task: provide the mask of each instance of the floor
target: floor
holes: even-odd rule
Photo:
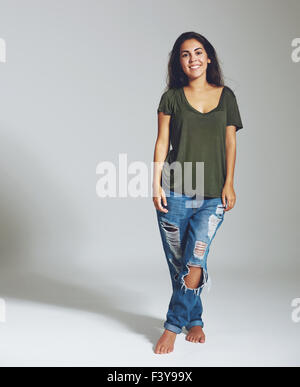
[[[282,272],[276,276],[264,273],[256,274],[255,281],[248,274],[231,271],[225,274],[214,269],[210,291],[204,290],[202,294],[206,340],[206,344],[192,343],[185,340],[185,332],[177,336],[174,351],[169,354],[155,354],[153,350],[156,342],[163,331],[163,324],[171,290],[171,285],[164,269],[152,275],[150,269],[145,277],[132,272],[126,276],[127,282],[122,276],[114,278],[114,286],[100,279],[100,273],[76,277],[73,272],[62,271],[58,273],[25,272],[20,273],[10,270],[1,272],[0,298],[2,298],[2,322],[0,322],[0,339],[1,345],[0,366],[167,366],[300,366],[300,323],[293,322],[291,301],[299,296],[299,281],[296,275]]]

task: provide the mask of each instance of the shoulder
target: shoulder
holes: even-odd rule
[[[228,100],[231,101],[236,101],[237,98],[235,92],[230,87],[225,85],[224,88],[224,92],[227,97]]]
[[[229,86],[225,85],[224,87],[224,91],[227,95],[231,97],[235,97],[235,93],[234,92]]]
[[[163,111],[166,115],[167,114],[171,115],[176,112],[177,108],[177,93],[178,89],[173,88],[169,88],[169,89],[163,92],[161,96],[157,112]]]
[[[225,106],[228,108],[226,109],[231,109],[237,105],[238,104],[235,92],[228,86],[225,85],[224,88],[224,92]]]
[[[162,93],[162,97],[169,99],[171,99],[176,98],[177,92],[178,89],[174,88],[170,88],[168,89]]]

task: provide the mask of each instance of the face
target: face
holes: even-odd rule
[[[180,53],[180,63],[184,72],[188,77],[189,79],[193,79],[197,78],[202,75],[206,72],[207,66],[211,61],[208,57],[206,52],[203,46],[200,42],[195,39],[190,39],[185,41],[181,44]]]

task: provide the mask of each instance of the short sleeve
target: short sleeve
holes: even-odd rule
[[[236,126],[236,131],[237,131],[242,128],[243,128],[243,124],[241,118],[237,101],[235,94],[231,90],[229,101],[227,107],[227,126],[232,125]]]
[[[173,106],[174,108],[174,103],[171,91],[171,89],[168,90],[162,94],[159,104],[158,108],[157,109],[157,113],[162,112],[165,114],[170,115],[172,115],[174,111]]]

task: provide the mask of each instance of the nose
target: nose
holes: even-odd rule
[[[192,54],[190,58],[190,62],[191,64],[196,61],[197,61],[197,58],[195,54]]]

